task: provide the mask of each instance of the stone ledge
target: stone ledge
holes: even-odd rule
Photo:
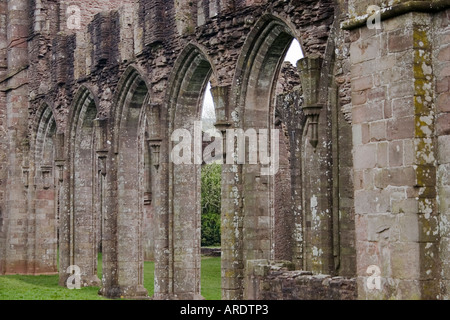
[[[380,12],[380,16],[381,20],[385,20],[411,12],[418,12],[433,13],[441,11],[450,8],[450,3],[446,0],[434,0],[432,1],[409,1],[385,8],[381,8]],[[341,23],[341,28],[345,30],[352,30],[364,26],[371,14],[366,13],[366,14],[353,18],[346,20]]]

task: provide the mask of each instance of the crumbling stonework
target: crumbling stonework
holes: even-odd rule
[[[315,275],[309,271],[298,271],[290,270],[293,266],[288,262],[270,262],[262,260],[254,260],[247,267],[245,299],[248,300],[355,300],[357,296],[356,280],[342,277],[332,277],[328,275]]]
[[[441,299],[448,298],[449,276],[449,122],[450,53],[449,4],[445,1],[399,1],[307,0],[197,0],[106,1],[0,0],[0,274],[38,274],[59,273],[61,286],[65,286],[69,266],[79,265],[83,286],[101,286],[100,293],[108,297],[148,298],[143,282],[143,261],[149,259],[155,260],[155,299],[201,299],[200,280],[200,163],[176,165],[170,155],[177,143],[170,138],[178,128],[195,135],[195,123],[201,119],[201,104],[207,83],[211,82],[218,129],[225,139],[230,129],[280,131],[280,171],[275,175],[261,175],[264,164],[225,163],[222,170],[222,299],[294,299]],[[294,271],[279,270],[253,274],[257,261],[287,260]],[[283,65],[284,56],[294,38],[300,42],[305,57],[294,66]],[[367,284],[374,276],[367,271],[370,265],[380,268],[380,289]],[[370,4],[382,7],[375,28],[367,27],[374,17],[366,12]],[[101,248],[103,260],[103,279],[97,279],[97,254]],[[252,154],[245,148],[246,160]]]

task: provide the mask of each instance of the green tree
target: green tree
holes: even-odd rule
[[[202,246],[220,246],[220,240],[221,236],[220,232],[221,212],[221,177],[222,165],[213,163],[202,166],[201,179],[202,182],[201,187],[201,200]]]

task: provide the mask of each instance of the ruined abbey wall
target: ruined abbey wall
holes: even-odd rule
[[[259,1],[251,0],[100,1],[0,0],[0,233],[0,274],[43,274],[60,272],[60,285],[64,285],[71,265],[81,268],[83,285],[98,285],[105,297],[147,297],[143,282],[143,260],[152,257],[155,261],[155,299],[175,298],[200,299],[200,163],[175,165],[170,153],[178,145],[171,137],[179,128],[195,136],[195,123],[201,119],[201,103],[207,82],[211,82],[217,120],[215,126],[226,139],[230,129],[282,131],[280,169],[277,175],[263,175],[264,164],[224,163],[222,171],[222,298],[306,298],[296,284],[310,288],[310,297],[344,299],[428,298],[437,299],[448,297],[448,199],[449,130],[448,111],[449,63],[449,9],[445,1],[424,1],[420,4],[397,0],[388,5],[381,1]],[[295,272],[266,272],[252,276],[255,261],[287,260]],[[305,57],[295,66],[283,66],[283,58],[293,39],[299,40]],[[368,266],[377,265],[382,286],[378,289],[368,288]],[[383,8],[376,28],[369,29],[367,9],[372,4]],[[103,279],[96,278],[98,249],[103,252]],[[293,295],[282,295],[282,283],[287,283]],[[245,148],[247,159],[253,154]],[[56,261],[59,249],[59,271]]]

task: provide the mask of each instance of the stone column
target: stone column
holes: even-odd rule
[[[211,90],[214,102],[216,117],[216,122],[215,127],[222,133],[223,149],[224,153],[223,156],[222,175],[221,180],[222,184],[221,203],[221,251],[222,299],[227,300],[238,300],[243,298],[243,283],[244,271],[242,233],[243,224],[242,213],[242,182],[241,177],[242,166],[235,164],[227,163],[227,130],[232,128],[232,124],[228,122],[230,106],[230,98],[231,86],[213,86]]]
[[[195,1],[185,0],[175,0],[175,24],[179,35],[188,35],[193,33],[197,24],[197,4]]]
[[[390,20],[379,20],[379,25],[369,29],[365,23],[352,30],[350,51],[352,92],[353,143],[356,225],[358,287],[359,297],[363,299],[436,299],[439,294],[439,253],[439,217],[436,202],[436,153],[434,89],[434,74],[432,66],[432,14],[412,12],[410,7],[399,4]],[[367,284],[368,277],[373,276],[376,269],[381,273],[381,285],[377,288]]]
[[[302,107],[306,120],[304,134],[302,138],[302,155],[300,160],[302,164],[303,231],[303,251],[304,258],[303,263],[303,269],[319,274],[333,274],[335,270],[333,254],[333,228],[338,226],[333,226],[331,154],[331,124],[329,110],[329,102],[321,97],[328,97],[328,90],[327,75],[324,66],[324,59],[313,54],[298,61],[298,67],[301,77],[304,100]]]
[[[222,259],[221,263],[222,285],[222,299],[227,300],[237,300],[242,299],[243,279],[244,272],[243,249],[243,242],[242,193],[242,184],[241,180],[242,174],[242,166],[235,164],[228,164],[226,161],[226,153],[224,153],[224,163],[222,167],[221,219],[221,243]],[[230,124],[225,123],[221,124],[216,124],[216,128],[222,132],[223,140],[227,142],[227,130]]]
[[[440,256],[442,265],[441,276],[442,299],[450,299],[450,196],[450,44],[450,28],[448,28],[450,16],[450,8],[433,17],[433,23],[432,21],[435,32],[432,38],[433,56],[433,70],[436,82],[435,96],[436,100],[436,134],[438,135],[437,142],[437,180],[438,202],[440,229]]]
[[[3,91],[6,84],[4,81],[0,83],[0,151],[0,165],[3,169],[0,169],[0,181],[6,181],[7,173],[7,161],[6,157],[7,153],[6,116],[6,92]],[[4,79],[8,73],[7,64],[7,48],[8,44],[7,33],[7,0],[1,0],[0,3],[0,79]],[[6,190],[4,182],[0,186],[0,274],[3,274],[5,261],[6,240],[5,223],[6,219],[5,194]]]
[[[28,273],[27,248],[27,241],[28,237],[27,230],[28,209],[26,192],[24,187],[22,167],[26,150],[28,149],[29,143],[27,139],[28,99],[28,74],[27,70],[28,62],[28,38],[30,29],[29,20],[29,2],[25,0],[9,0],[7,4],[8,16],[7,39],[8,45],[7,62],[9,75],[6,83],[7,123],[7,133],[9,149],[7,157],[9,171],[6,183],[5,211],[8,216],[4,221],[6,230],[5,267],[5,274]]]

